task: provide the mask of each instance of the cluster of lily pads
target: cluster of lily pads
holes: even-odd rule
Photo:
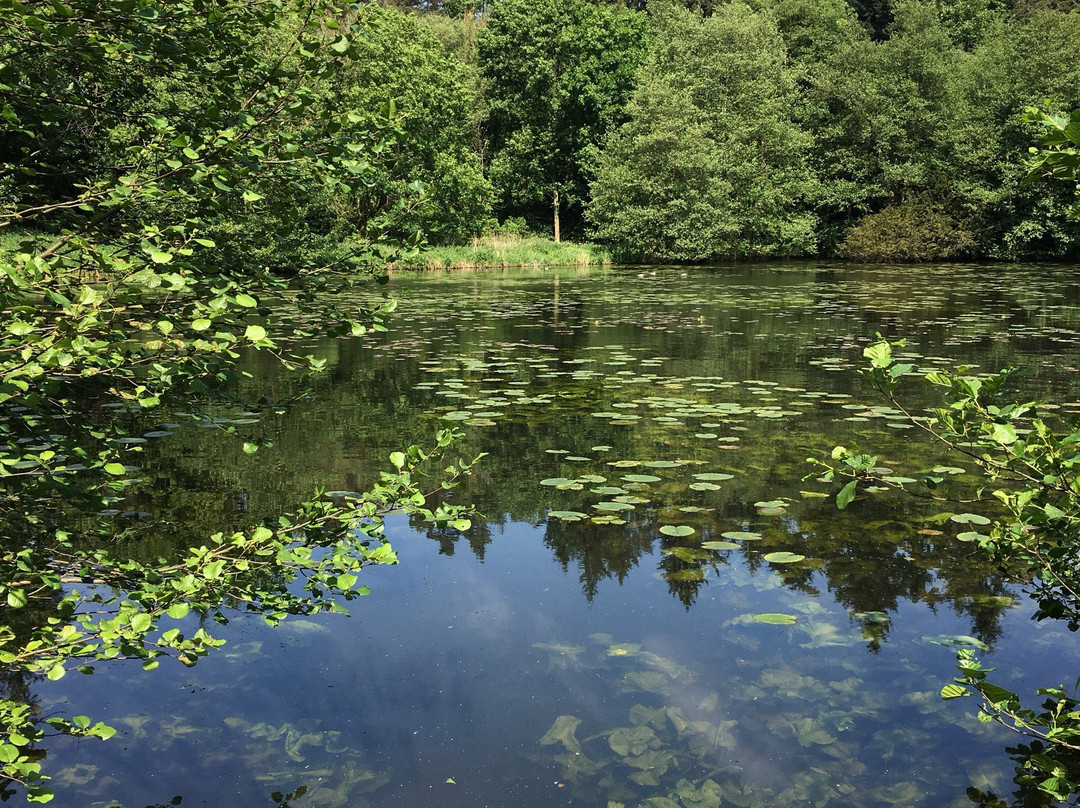
[[[603,422],[611,430],[608,443],[566,441],[573,448],[547,447],[552,463],[535,482],[549,490],[548,521],[654,530],[663,557],[662,576],[674,585],[700,583],[732,551],[761,559],[769,565],[822,565],[794,547],[775,546],[791,537],[793,530],[769,530],[769,518],[792,520],[799,503],[788,496],[755,499],[748,515],[745,476],[760,443],[779,439],[789,422],[828,420],[864,424],[877,435],[882,425],[898,429],[912,428],[908,416],[892,407],[855,402],[850,394],[810,390],[765,379],[730,380],[719,376],[683,376],[660,373],[673,358],[619,345],[589,346],[569,356],[533,343],[497,343],[481,340],[482,351],[420,361],[422,370],[438,379],[421,381],[416,387],[432,397],[435,416],[472,427],[493,427],[498,421],[529,423],[544,417],[565,420],[568,431],[596,435],[596,430],[575,429],[586,419]],[[635,444],[661,449],[660,456],[619,456]],[[767,613],[758,616],[760,622],[791,624],[795,615]],[[881,467],[888,483],[898,486],[917,482]],[[761,540],[768,531],[768,551],[758,553],[751,542]],[[803,491],[802,499],[826,497],[821,491]],[[947,474],[964,472],[950,467]]]

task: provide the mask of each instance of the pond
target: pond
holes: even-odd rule
[[[396,276],[391,288],[408,290],[388,334],[303,346],[328,361],[327,373],[301,383],[264,357],[251,357],[234,406],[214,408],[200,428],[182,412],[165,424],[148,423],[140,486],[125,506],[155,526],[137,552],[152,556],[231,524],[244,525],[315,490],[363,490],[394,451],[450,425],[461,428],[460,456],[488,453],[456,501],[474,504],[479,514],[467,533],[388,522],[401,563],[364,572],[372,594],[351,604],[352,615],[287,620],[274,630],[238,612],[217,634],[229,643],[191,669],[168,663],[152,673],[120,664],[34,688],[43,710],[89,714],[119,729],[110,742],[53,740],[47,750],[58,805],[337,806],[651,806],[963,806],[972,787],[1007,798],[1013,790],[1008,730],[976,722],[970,700],[943,703],[937,693],[953,677],[956,650],[969,647],[1017,693],[1074,680],[1080,663],[1073,637],[1061,626],[1031,622],[1032,604],[958,535],[971,528],[948,517],[961,509],[892,493],[835,509],[835,487],[816,480],[807,459],[856,442],[901,476],[939,469],[959,483],[976,481],[969,464],[944,454],[861,382],[861,350],[878,333],[907,340],[919,367],[1024,365],[1025,393],[1058,402],[1064,415],[1080,412],[1080,283],[1067,268],[943,266],[874,268],[789,264],[707,269],[611,268]],[[916,383],[904,395],[916,410],[930,402]],[[257,454],[241,452],[241,441],[262,442]]]

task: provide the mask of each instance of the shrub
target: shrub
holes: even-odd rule
[[[940,260],[963,257],[975,246],[973,234],[961,226],[940,204],[932,203],[922,197],[915,197],[889,206],[877,213],[865,216],[849,230],[838,251],[841,257],[868,262],[915,262]]]

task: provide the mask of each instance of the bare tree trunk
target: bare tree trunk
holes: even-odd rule
[[[560,203],[558,190],[555,190],[553,194],[554,222],[554,239],[555,243],[561,243],[560,222]]]

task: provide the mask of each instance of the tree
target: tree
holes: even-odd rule
[[[672,3],[652,7],[652,49],[627,112],[629,120],[612,135],[600,161],[589,214],[597,235],[625,259],[705,261],[753,256],[803,254],[814,251],[815,221],[804,204],[812,184],[805,160],[810,138],[791,118],[796,92],[795,78],[773,15],[754,11],[742,2],[722,6],[707,20]]]
[[[71,670],[91,673],[93,660],[137,659],[149,670],[165,655],[190,665],[219,643],[203,627],[187,636],[174,624],[190,611],[222,620],[227,604],[259,613],[272,623],[291,615],[342,609],[338,601],[366,593],[356,574],[367,564],[395,561],[382,532],[382,516],[396,508],[442,525],[468,526],[459,511],[429,498],[470,467],[467,461],[432,468],[454,437],[449,431],[389,457],[389,468],[370,491],[341,499],[315,498],[245,529],[207,536],[173,558],[148,562],[123,555],[124,523],[107,514],[134,484],[139,445],[126,439],[126,414],[215,393],[232,378],[241,349],[267,350],[291,368],[318,370],[320,360],[293,354],[287,346],[316,327],[334,334],[364,333],[394,309],[390,299],[358,309],[333,293],[382,276],[386,261],[409,246],[385,237],[355,238],[350,253],[330,243],[335,225],[328,205],[371,184],[401,142],[401,119],[389,101],[378,111],[346,108],[328,94],[335,78],[358,58],[366,20],[326,1],[251,4],[235,0],[80,0],[46,5],[0,0],[0,230],[19,228],[21,245],[0,254],[0,595],[16,618],[0,627],[0,663],[8,675],[59,678]],[[105,738],[112,730],[83,716],[42,718],[16,688],[0,701],[0,774],[39,802],[51,798],[33,746],[52,731]]]
[[[444,55],[440,41],[422,20],[391,8],[373,5],[364,11],[365,36],[356,40],[357,58],[335,76],[334,102],[365,112],[373,125],[381,105],[393,98],[399,112],[400,143],[394,145],[391,155],[379,165],[369,182],[355,188],[343,201],[343,217],[362,232],[383,213],[385,225],[402,236],[421,229],[431,244],[461,244],[484,230],[489,217],[491,188],[482,172],[479,156],[471,147],[468,123],[477,101],[469,87],[468,68],[457,59]],[[427,191],[417,195],[418,183]]]
[[[487,26],[479,36],[479,65],[486,85],[489,108],[486,130],[491,155],[490,176],[497,192],[501,216],[524,215],[535,220],[543,210],[552,222],[556,241],[560,240],[564,215],[575,228],[588,195],[588,185],[595,156],[608,130],[622,121],[622,110],[632,90],[636,70],[644,54],[644,14],[588,0],[499,0],[491,5]]]

